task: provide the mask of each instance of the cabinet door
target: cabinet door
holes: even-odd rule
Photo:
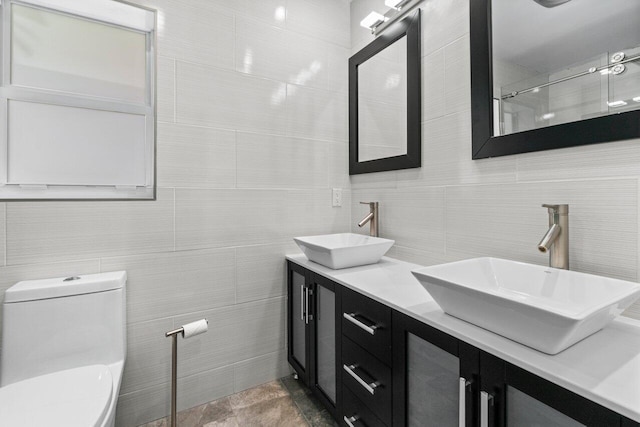
[[[481,427],[530,427],[541,426],[548,427],[619,426],[622,420],[618,414],[561,387],[489,354],[481,352],[480,361],[481,370],[480,415]]]
[[[334,416],[341,391],[338,385],[339,372],[337,368],[337,354],[340,354],[339,331],[340,322],[338,317],[340,298],[340,286],[321,276],[311,273],[311,310],[310,314],[311,322],[311,357],[311,383],[314,393]]]
[[[309,346],[308,327],[309,317],[308,304],[310,287],[308,282],[308,272],[303,268],[292,262],[288,262],[288,361],[295,370],[302,381],[309,384],[309,372],[307,368],[309,365]]]
[[[393,344],[394,354],[393,387],[394,391],[393,414],[394,426],[424,427],[428,426],[447,427],[474,426],[476,421],[477,405],[477,391],[479,350],[405,315],[398,312],[393,312]]]

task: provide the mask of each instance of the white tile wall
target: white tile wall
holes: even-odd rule
[[[158,122],[175,122],[175,70],[176,62],[174,59],[158,56],[157,63],[157,118]]]
[[[177,122],[229,129],[284,134],[286,129],[286,107],[288,99],[286,83],[254,77],[243,73],[179,61],[177,65],[177,78],[176,112]]]
[[[349,231],[351,203],[347,171],[347,63],[349,52],[349,0],[133,0],[139,4],[159,9],[157,87],[158,95],[157,156],[158,197],[157,201],[0,203],[0,296],[16,281],[123,269],[128,272],[128,355],[117,412],[117,426],[136,426],[169,414],[171,342],[163,333],[175,326],[204,317],[210,320],[209,333],[180,342],[179,408],[188,408],[288,374],[285,346],[285,253],[298,252],[292,236]],[[331,207],[331,187],[343,187],[343,208]]]
[[[238,143],[238,178],[237,187],[242,188],[327,188],[329,171],[328,158],[331,145],[324,141],[250,133],[239,132],[237,137]]]
[[[157,152],[157,169],[162,172],[158,174],[158,185],[162,187],[215,188],[234,188],[236,183],[236,131],[223,130],[205,127],[166,123],[158,123]]]
[[[351,176],[352,187],[352,231],[363,232],[353,225],[365,212],[356,202],[363,200],[380,201],[382,236],[396,238],[397,242],[390,255],[423,265],[428,265],[472,257],[489,255],[542,264],[547,264],[547,258],[538,252],[536,245],[548,228],[548,215],[541,203],[570,203],[570,255],[572,269],[635,281],[639,280],[639,204],[640,154],[638,140],[618,142],[473,161],[471,157],[469,26],[468,2],[464,0],[424,0],[422,4],[423,77],[422,167],[418,169]],[[363,3],[374,6],[377,0],[352,0],[351,11],[364,9]],[[640,320],[640,303],[625,313]]]
[[[282,279],[286,273],[286,266],[285,255],[300,252],[296,244],[287,242],[288,243],[238,247],[236,251],[236,278],[237,282],[236,297],[238,303],[267,299],[286,295],[286,284]]]
[[[172,189],[158,189],[156,202],[43,202],[8,203],[6,215],[7,232],[6,241],[7,265],[61,261],[140,253],[162,252],[172,250],[174,245],[173,226],[174,194]]]

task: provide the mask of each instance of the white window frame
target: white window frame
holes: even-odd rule
[[[156,142],[156,85],[157,65],[156,42],[157,14],[155,10],[117,0],[0,0],[0,46],[2,46],[0,76],[0,200],[55,200],[66,199],[117,200],[155,200],[156,195],[155,186],[156,179],[155,164]],[[87,185],[24,185],[8,183],[8,104],[11,100],[123,113],[145,116],[145,137],[144,143],[145,159],[144,165],[139,165],[145,169],[145,186]],[[144,104],[97,96],[82,95],[46,89],[17,86],[11,85],[11,9],[13,4],[39,9],[142,33],[146,35],[146,83]],[[137,11],[129,8],[137,8],[141,13],[131,13]]]

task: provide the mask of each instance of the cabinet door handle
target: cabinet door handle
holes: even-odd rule
[[[463,377],[459,377],[459,427],[466,427],[466,389],[472,382],[468,381]]]
[[[309,321],[313,321],[313,314],[311,313],[311,309],[313,305],[312,298],[310,297],[312,297],[314,293],[312,288],[307,288],[306,299],[306,303],[307,307],[306,314],[307,318],[306,322],[308,325]]]
[[[480,395],[481,405],[480,404],[481,420],[480,418],[481,427],[489,427],[490,419],[490,411],[493,404],[493,396],[485,391],[481,391]]]
[[[343,317],[360,328],[372,335],[374,335],[376,330],[378,327],[377,325],[373,325],[369,326],[360,321],[355,317],[357,315],[354,313],[343,313]]]
[[[375,389],[381,384],[379,382],[375,381],[371,383],[368,383],[362,379],[359,375],[356,374],[354,370],[359,366],[354,364],[350,365],[343,364],[343,369],[351,376],[364,388],[372,395],[376,394],[375,393]]]
[[[353,423],[357,421],[360,418],[356,415],[350,417],[344,416],[343,418],[346,424],[350,427],[355,427]]]
[[[300,298],[301,321],[305,321],[305,314],[306,310],[305,305],[305,301],[306,289],[304,285],[300,285],[301,292],[300,293],[301,297]]]

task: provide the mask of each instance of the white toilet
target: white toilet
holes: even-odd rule
[[[115,422],[115,412],[126,354],[126,313],[125,294],[126,272],[121,271],[70,278],[62,278],[19,282],[5,292],[3,307],[2,340],[0,371],[0,426],[23,427],[32,426],[77,427],[112,427]]]

